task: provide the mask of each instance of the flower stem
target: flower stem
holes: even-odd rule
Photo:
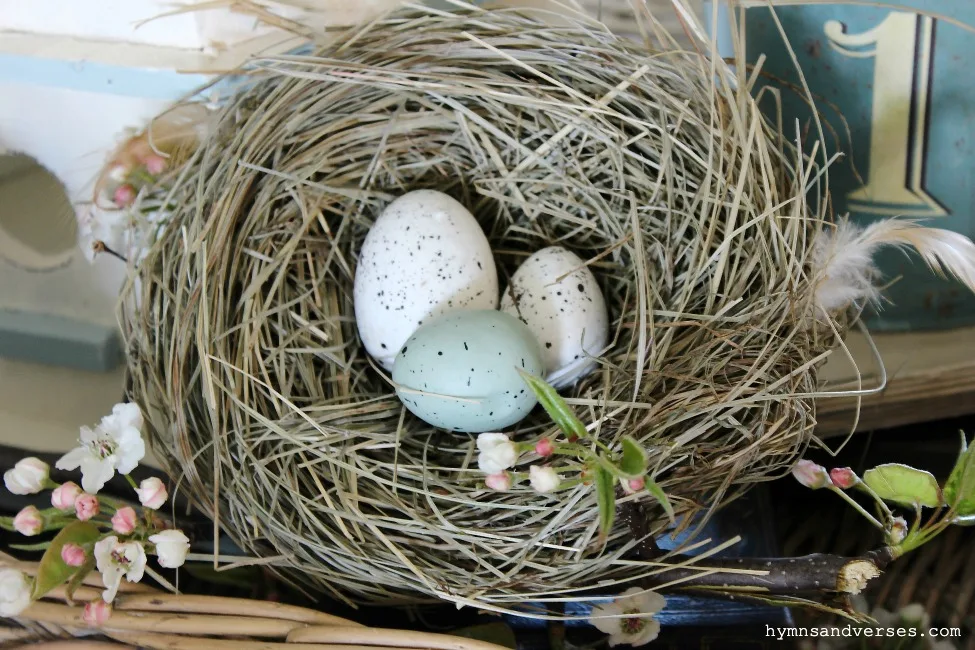
[[[124,476],[133,489],[138,489],[138,485],[132,477],[128,474],[124,474]]]
[[[881,530],[886,530],[883,524],[882,524],[872,515],[868,512],[858,503],[843,490],[833,485],[826,486],[832,491],[837,494],[845,500],[873,525]]]
[[[857,483],[857,487],[859,488],[867,494],[873,499],[884,514],[885,521],[889,524],[893,521],[894,517],[893,513],[883,500],[862,480]]]

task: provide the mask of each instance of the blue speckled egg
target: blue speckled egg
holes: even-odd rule
[[[393,371],[399,397],[411,412],[432,425],[453,431],[472,432],[496,431],[515,424],[529,414],[537,400],[518,373],[517,368],[541,377],[545,368],[539,344],[527,327],[512,315],[492,310],[453,311],[429,321],[414,332],[396,356]]]

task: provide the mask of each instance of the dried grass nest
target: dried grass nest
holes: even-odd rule
[[[502,283],[528,254],[548,245],[564,245],[588,261],[610,303],[613,343],[596,371],[565,395],[580,417],[608,445],[629,433],[649,450],[651,468],[687,527],[695,514],[713,511],[758,481],[781,475],[812,437],[817,366],[841,332],[809,317],[814,296],[807,266],[812,239],[822,229],[827,199],[818,166],[757,110],[742,66],[736,74],[703,46],[684,50],[645,20],[654,50],[614,36],[598,23],[577,15],[546,22],[544,12],[458,7],[448,12],[412,7],[390,14],[303,55],[271,56],[251,61],[200,148],[167,178],[169,220],[123,295],[130,398],[145,408],[153,448],[192,497],[237,543],[297,580],[354,602],[405,602],[438,598],[508,612],[527,600],[573,600],[595,586],[611,590],[666,570],[672,555],[648,564],[632,559],[640,535],[620,520],[605,548],[597,543],[597,503],[591,485],[541,496],[523,484],[504,494],[486,490],[476,466],[473,437],[436,430],[407,413],[358,342],[351,297],[357,252],[373,220],[388,202],[409,190],[431,187],[454,195],[476,215],[495,251]],[[643,502],[646,533],[660,534],[668,524],[653,500],[639,495],[620,498],[620,508]],[[510,432],[520,440],[555,432],[541,408]]]

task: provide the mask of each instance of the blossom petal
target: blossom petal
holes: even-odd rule
[[[124,551],[125,555],[129,562],[129,567],[126,573],[126,579],[133,583],[141,581],[144,575],[147,559],[143,546],[137,542],[129,542],[124,545],[126,547]]]
[[[59,459],[55,464],[56,469],[69,471],[77,469],[81,465],[84,460],[90,456],[89,451],[84,447],[77,447],[68,452]]]
[[[99,459],[87,454],[85,459],[81,461],[82,481],[82,488],[87,492],[91,494],[97,494],[104,486],[114,475],[114,457],[109,457],[105,459]]]
[[[127,474],[134,470],[138,464],[145,456],[145,444],[139,431],[132,427],[128,427],[121,431],[118,440],[119,444],[118,453],[118,462],[117,467],[120,474]]]
[[[85,445],[96,442],[100,436],[100,432],[87,426],[82,426],[80,429],[80,441]]]
[[[654,614],[663,610],[666,606],[666,599],[661,595],[653,591],[648,591],[638,597],[640,605],[639,609],[642,612]]]
[[[656,639],[660,631],[660,623],[654,619],[646,619],[644,628],[639,632],[629,638],[628,641],[632,646],[636,647],[644,645]]]
[[[666,601],[663,596],[653,591],[649,591],[638,587],[632,587],[623,592],[618,600],[622,610],[636,610],[642,613],[651,614],[661,611],[666,605]]]
[[[140,431],[144,425],[143,415],[139,406],[133,403],[120,403],[113,406],[112,414],[117,420],[122,427],[130,427]]]
[[[622,614],[622,609],[614,602],[593,607],[589,622],[603,633],[611,635],[621,633],[622,627],[622,618],[600,618],[608,616],[618,616]]]
[[[507,434],[492,432],[486,432],[478,435],[477,440],[477,447],[479,451],[484,451],[491,448],[509,441]]]
[[[114,600],[121,582],[122,576],[122,571],[114,566],[105,571],[101,571],[102,580],[106,587],[102,594],[102,598],[106,603],[110,603]]]

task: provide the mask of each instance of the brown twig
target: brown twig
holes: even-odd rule
[[[800,594],[840,594],[857,595],[895,559],[889,546],[856,557],[847,557],[828,554],[814,554],[792,558],[710,558],[707,563],[710,569],[733,569],[737,572],[704,572],[697,568],[675,568],[648,579],[645,586],[651,587],[680,581],[679,588],[698,588],[738,590],[747,589],[758,590],[764,593],[793,596]],[[765,575],[741,572],[766,571]]]

